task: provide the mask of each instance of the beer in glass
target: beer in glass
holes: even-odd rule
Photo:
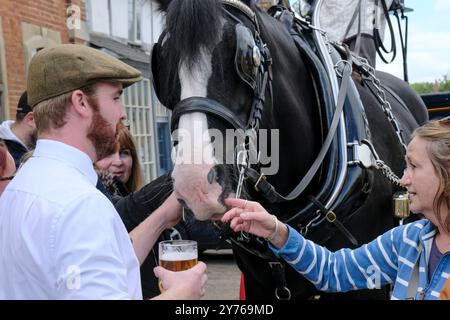
[[[168,240],[159,242],[159,265],[171,271],[181,271],[189,269],[196,265],[198,261],[197,242],[192,240]],[[160,283],[159,285],[162,293],[164,289]]]

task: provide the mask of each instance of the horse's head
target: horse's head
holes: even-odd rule
[[[234,154],[237,141],[244,138],[241,134],[250,124],[250,111],[262,56],[254,37],[255,28],[250,17],[234,8],[236,15],[225,11],[221,1],[180,1],[174,0],[163,4],[166,14],[166,27],[152,54],[152,66],[155,87],[160,101],[172,111],[172,133],[176,143],[173,156],[175,166],[173,171],[174,189],[180,201],[194,212],[198,219],[217,219],[225,210],[223,199],[233,193],[236,186],[236,173],[233,165],[235,161]],[[255,15],[252,11],[248,11],[248,15]]]
[[[173,171],[174,189],[181,203],[192,210],[199,220],[218,219],[225,212],[224,199],[235,194],[239,177],[239,165],[246,163],[261,163],[266,166],[266,174],[276,174],[278,169],[278,128],[288,120],[303,117],[304,123],[298,121],[292,124],[300,127],[284,136],[287,141],[293,141],[294,137],[310,131],[308,111],[287,109],[298,104],[298,95],[285,92],[298,92],[299,88],[282,80],[277,85],[285,91],[275,90],[273,100],[271,89],[271,59],[268,47],[274,52],[279,61],[290,61],[289,64],[278,62],[277,72],[291,78],[301,79],[300,72],[305,68],[294,61],[299,59],[293,55],[296,51],[288,32],[281,25],[271,26],[260,22],[271,18],[264,13],[256,13],[242,2],[213,0],[173,0],[169,1],[158,1],[165,13],[166,21],[164,30],[152,53],[152,71],[156,92],[163,105],[172,110],[172,136],[175,141],[173,159],[175,166]],[[288,146],[281,146],[291,157],[297,152]],[[299,177],[296,169],[285,173],[286,176]],[[298,167],[310,159],[306,156],[298,160]],[[271,102],[276,99],[278,104],[276,115]],[[262,33],[271,45],[267,47],[262,39]],[[290,181],[285,179],[283,187],[290,188]],[[305,142],[304,148],[308,150],[310,141]],[[273,50],[275,43],[280,46],[279,50]]]

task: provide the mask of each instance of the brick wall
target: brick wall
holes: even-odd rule
[[[2,25],[5,55],[6,65],[3,66],[3,71],[6,75],[9,115],[10,119],[14,117],[17,103],[21,93],[25,90],[26,86],[25,56],[23,43],[22,22],[24,22],[57,31],[61,34],[61,39],[62,43],[79,43],[83,41],[72,38],[66,25],[67,15],[66,8],[72,4],[80,6],[83,20],[85,20],[84,4],[84,0],[0,0],[0,13]]]

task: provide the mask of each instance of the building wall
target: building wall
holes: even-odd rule
[[[36,49],[48,46],[57,43],[76,43],[84,42],[82,29],[71,31],[68,29],[67,18],[68,20],[67,8],[72,5],[78,5],[80,9],[80,17],[81,21],[85,20],[84,13],[84,1],[80,0],[0,0],[0,21],[1,25],[0,32],[2,31],[0,44],[4,46],[0,50],[0,64],[2,60],[6,63],[1,66],[5,81],[5,91],[4,100],[1,104],[6,105],[6,114],[0,114],[0,119],[7,118],[14,118],[16,106],[21,93],[26,89],[26,72],[27,64],[31,58]]]
[[[133,48],[139,48],[148,55],[150,47],[160,34],[162,22],[160,14],[155,12],[156,7],[150,0],[136,0],[144,5],[139,11],[141,23],[141,43],[136,43],[129,39],[129,0],[0,0],[0,84],[2,89],[0,115],[0,121],[7,119],[14,119],[16,107],[19,97],[26,88],[27,66],[34,55],[40,49],[61,43],[79,43],[89,45],[90,32],[96,32],[119,40],[124,45],[131,43]],[[160,171],[158,165],[158,147],[155,142],[158,138],[156,132],[156,117],[159,125],[169,122],[169,116],[154,117],[155,111],[153,107],[157,103],[152,92],[151,84],[149,78],[140,83],[130,87],[125,90],[124,98],[127,112],[130,118],[131,130],[137,141],[145,175],[147,182],[154,178]],[[147,65],[142,71],[148,71],[151,66]],[[170,145],[170,138],[163,142]]]

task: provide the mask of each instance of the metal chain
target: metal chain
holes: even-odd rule
[[[400,178],[394,173],[390,167],[385,164],[382,160],[376,160],[376,163],[375,168],[381,171],[384,176],[390,181],[394,184],[398,186],[401,186],[400,182]]]
[[[368,63],[367,59],[360,57],[354,57],[360,61],[359,66],[365,71],[368,76],[364,77],[367,79],[373,84],[376,90],[376,95],[381,104],[382,109],[385,114],[392,125],[396,133],[398,139],[406,155],[407,147],[405,142],[402,137],[401,132],[400,126],[392,111],[392,108],[389,102],[386,98],[386,92],[381,88],[381,84],[380,80],[376,77],[375,73],[375,69]]]

